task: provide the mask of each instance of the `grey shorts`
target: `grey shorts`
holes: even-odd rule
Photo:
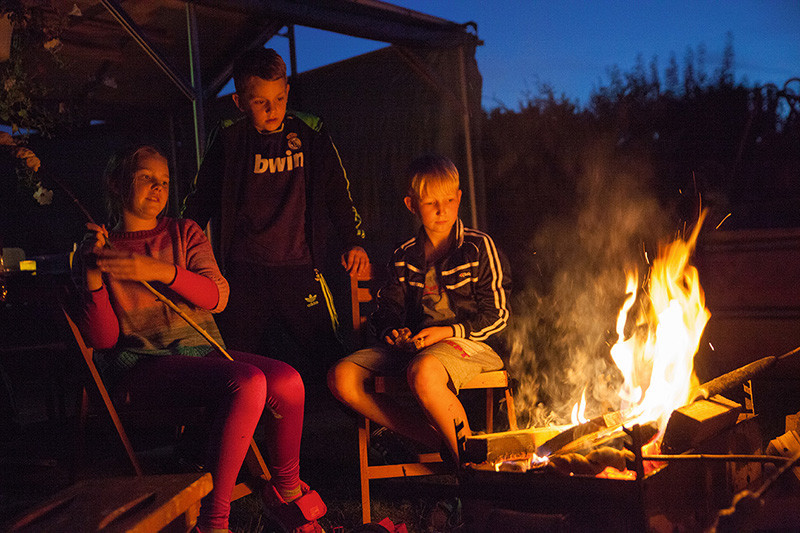
[[[443,365],[451,378],[457,393],[463,385],[482,372],[503,369],[503,363],[501,359],[491,347],[484,343],[453,337],[441,341],[415,354],[407,353],[387,345],[379,345],[357,351],[341,360],[354,363],[375,373],[387,375],[400,375],[404,373],[407,365],[416,357],[423,354],[435,356]]]

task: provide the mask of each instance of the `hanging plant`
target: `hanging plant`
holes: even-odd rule
[[[53,191],[45,188],[37,175],[41,165],[41,161],[32,150],[17,143],[14,137],[6,132],[0,131],[0,149],[8,152],[15,162],[15,170],[19,183],[20,188],[32,190],[34,199],[41,205],[49,205],[52,201]]]
[[[20,188],[32,191],[34,199],[41,205],[50,204],[54,192],[43,187],[41,179],[37,174],[41,165],[40,160],[31,149],[25,146],[30,135],[34,133],[44,136],[51,136],[56,127],[68,123],[69,117],[64,103],[48,105],[43,103],[52,90],[44,80],[44,73],[54,69],[63,69],[65,65],[59,55],[61,44],[60,36],[69,17],[82,16],[76,4],[68,14],[59,14],[49,2],[39,2],[34,5],[28,5],[18,0],[1,0],[0,5],[0,123],[10,128],[13,136],[5,131],[0,131],[0,152],[6,152],[13,160]]]
[[[62,16],[44,9],[49,3],[39,4],[35,7],[29,7],[19,0],[4,0],[0,5],[0,17],[4,22],[0,24],[0,44],[5,39],[9,44],[7,58],[0,63],[0,122],[9,125],[13,132],[37,132],[43,135],[50,135],[54,127],[61,121],[59,116],[64,109],[62,104],[53,109],[40,103],[51,91],[42,78],[47,69],[63,69],[64,65],[58,53],[61,44],[60,37],[67,17],[75,13],[75,6],[72,12]],[[0,47],[0,60],[4,56]],[[9,25],[11,33],[8,37]]]

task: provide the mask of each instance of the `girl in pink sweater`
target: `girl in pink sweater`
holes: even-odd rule
[[[196,531],[202,533],[227,531],[231,494],[251,440],[266,404],[270,405],[264,418],[272,479],[261,497],[290,531],[305,532],[322,531],[316,521],[327,509],[317,494],[299,480],[299,454],[304,408],[304,387],[298,372],[283,362],[243,352],[229,351],[234,361],[226,359],[176,313],[157,300],[141,282],[146,281],[170,299],[224,347],[212,315],[223,310],[230,290],[216,263],[209,241],[196,223],[162,216],[169,194],[169,172],[167,158],[153,146],[139,146],[112,160],[106,174],[107,202],[115,224],[111,230],[91,223],[74,268],[82,293],[78,324],[89,345],[97,349],[96,361],[116,402],[134,407],[185,406],[206,405],[214,415],[205,464],[213,478],[213,490],[203,499]]]

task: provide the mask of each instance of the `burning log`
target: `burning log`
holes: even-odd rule
[[[605,447],[621,450],[630,439],[625,433],[621,424],[597,429],[596,421],[575,426],[563,431],[555,427],[536,428],[471,436],[466,439],[465,448],[462,455],[464,462],[478,463],[489,462],[494,463],[504,460],[525,457],[535,453],[539,457],[560,455],[574,453],[586,456],[595,450]],[[641,426],[642,440],[646,442],[652,439],[658,432],[657,423],[653,422]],[[544,454],[545,447],[556,446],[555,441],[559,448],[551,453]],[[587,434],[586,430],[593,422],[596,428]],[[581,436],[573,438],[576,434]]]
[[[603,471],[608,467],[614,468],[620,471],[626,470],[628,461],[633,461],[634,457],[633,451],[625,450],[620,450],[606,446],[602,446],[591,451],[585,456],[574,452],[570,453],[555,455],[549,458],[550,464],[558,471],[562,473],[595,476]]]
[[[742,408],[740,404],[718,395],[708,399],[701,399],[673,411],[666,428],[661,447],[666,453],[680,453],[698,444],[708,438],[734,425]]]
[[[462,458],[464,462],[480,463],[488,461],[493,463],[498,461],[523,457],[534,453],[537,449],[544,442],[560,432],[559,428],[545,427],[469,436],[466,440]]]
[[[779,358],[775,356],[768,356],[748,364],[711,380],[703,384],[694,391],[692,401],[699,399],[707,399],[730,390],[741,385],[755,376],[775,365],[778,362]]]
[[[621,423],[619,426],[605,429],[577,438],[552,453],[551,458],[556,455],[561,455],[569,453],[578,453],[583,455],[587,455],[592,451],[602,447],[608,447],[616,449],[622,449],[626,444],[630,444],[630,437],[626,432],[624,427]],[[655,420],[644,424],[640,424],[640,437],[643,444],[651,441],[659,432],[658,424]]]
[[[603,429],[622,426],[622,416],[620,412],[612,412],[594,418],[586,422],[571,427],[554,436],[536,449],[536,454],[541,457],[548,456],[567,445],[584,436],[593,434]]]

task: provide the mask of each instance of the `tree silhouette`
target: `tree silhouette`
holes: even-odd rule
[[[749,86],[735,83],[733,39],[728,35],[721,65],[712,77],[705,74],[705,47],[687,48],[681,77],[675,53],[670,54],[662,88],[655,56],[647,68],[641,54],[627,73],[614,64],[606,70],[608,81],[594,91],[585,110],[563,97],[555,98],[553,88],[543,87],[516,110],[502,109],[486,114],[482,128],[489,231],[511,260],[515,294],[514,355],[511,359],[528,381],[518,388],[534,418],[553,416],[540,402],[559,405],[580,392],[573,390],[588,370],[593,376],[595,403],[602,403],[603,391],[618,379],[607,361],[608,332],[620,300],[622,268],[643,262],[659,241],[669,237],[683,223],[693,223],[701,206],[711,209],[706,226],[711,229],[725,219],[724,229],[800,226],[800,79],[791,80],[784,86]],[[564,383],[564,389],[547,388],[547,384]]]

